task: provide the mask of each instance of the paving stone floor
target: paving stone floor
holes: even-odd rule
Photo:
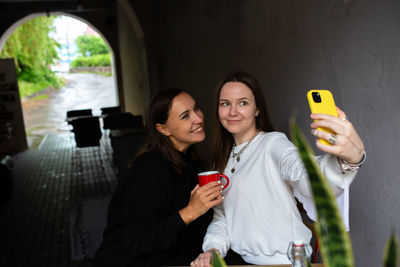
[[[19,267],[30,266],[35,267],[80,266],[88,266],[87,263],[71,261],[69,233],[69,205],[72,200],[83,197],[98,195],[111,194],[117,183],[116,171],[112,163],[112,152],[108,136],[103,134],[100,147],[76,148],[74,138],[70,132],[49,134],[38,149],[25,151],[13,156],[14,165],[13,169],[14,191],[12,197],[0,213],[0,267]]]

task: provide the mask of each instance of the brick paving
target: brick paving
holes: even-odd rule
[[[38,149],[25,151],[13,156],[14,165],[13,169],[14,191],[11,199],[0,213],[0,267],[17,267],[30,266],[34,267],[89,266],[89,264],[84,262],[71,261],[69,230],[69,205],[71,201],[79,198],[98,195],[111,194],[117,183],[116,171],[112,163],[112,152],[109,139],[106,134],[103,134],[100,147],[76,148],[73,136],[67,132],[49,134],[42,144]]]

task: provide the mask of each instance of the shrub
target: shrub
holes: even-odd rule
[[[89,57],[79,57],[72,62],[71,65],[73,67],[96,67],[109,66],[111,65],[110,54],[102,54],[100,55],[96,55]]]

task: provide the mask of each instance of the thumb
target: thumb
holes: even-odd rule
[[[346,118],[346,115],[344,111],[343,111],[338,107],[336,107],[336,108],[338,115],[339,118]]]
[[[199,186],[199,184],[197,184],[191,192],[192,193],[196,192],[198,190]]]

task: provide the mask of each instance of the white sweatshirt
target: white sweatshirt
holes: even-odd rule
[[[240,156],[240,163],[230,157],[224,173],[230,178],[230,185],[223,192],[224,199],[222,203],[214,208],[214,218],[208,228],[203,244],[203,251],[212,248],[218,248],[224,257],[230,248],[240,255],[246,262],[254,264],[286,264],[290,263],[286,255],[289,242],[296,240],[302,240],[305,244],[309,243],[312,236],[311,232],[302,222],[294,197],[295,195],[301,201],[311,219],[316,220],[316,212],[308,179],[308,175],[295,146],[287,138],[283,133],[275,132],[266,133],[260,132]],[[344,223],[348,228],[349,187],[356,173],[342,173],[335,156],[327,154],[316,158],[331,187],[336,195]],[[246,143],[234,147],[234,152],[238,153]],[[235,173],[231,173],[231,168],[235,166]]]

